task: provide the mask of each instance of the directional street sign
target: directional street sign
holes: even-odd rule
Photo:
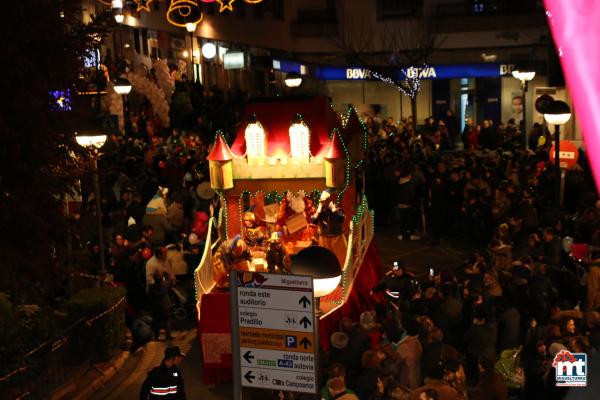
[[[312,277],[235,271],[231,276],[232,328],[232,348],[234,355],[235,367],[234,376],[239,386],[309,393],[318,393],[316,350],[317,346],[315,328],[316,323],[313,306],[313,284]]]

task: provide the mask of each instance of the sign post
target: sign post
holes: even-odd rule
[[[313,277],[303,276],[234,271],[230,275],[230,284],[232,331],[232,349],[234,368],[234,387],[235,399],[241,399],[241,387],[247,387],[314,394],[318,392],[317,370],[318,366],[316,352],[318,348],[316,326],[318,322],[314,314]]]
[[[559,166],[561,171],[560,174],[559,203],[562,207],[564,197],[566,170],[575,167],[577,164],[579,154],[577,146],[573,143],[567,140],[561,140],[559,143]],[[549,156],[550,162],[556,165],[556,149],[554,144],[550,149]]]

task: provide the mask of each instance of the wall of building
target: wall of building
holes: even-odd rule
[[[360,114],[366,113],[373,114],[371,105],[382,105],[382,118],[392,117],[396,120],[412,115],[410,98],[398,91],[396,87],[382,82],[368,81],[327,81],[326,86],[327,94],[330,96],[335,110],[340,112],[344,112],[350,104],[356,107]],[[422,81],[421,89],[417,97],[417,122],[420,123],[426,118],[431,115],[431,81]]]

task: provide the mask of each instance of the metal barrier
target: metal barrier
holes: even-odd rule
[[[80,319],[51,339],[44,342],[21,357],[17,366],[14,370],[0,377],[0,399],[48,399],[52,397],[54,391],[63,385],[77,373],[87,366],[89,371],[95,368],[89,361],[82,357],[80,346],[74,338],[80,336],[84,329],[93,329],[92,325],[95,321],[116,310],[123,304],[126,298],[123,297],[111,307],[99,314]],[[83,274],[79,274],[76,276],[97,280],[105,284],[112,284],[97,277]]]
[[[25,355],[17,368],[0,379],[0,399],[43,399],[50,398],[55,390],[67,381],[72,375],[81,368],[80,360],[73,346],[74,342],[71,340],[79,329],[85,325],[85,319],[80,319],[57,336],[43,343]]]

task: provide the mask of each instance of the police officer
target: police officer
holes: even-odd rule
[[[164,400],[186,400],[183,377],[180,370],[177,366],[186,354],[181,352],[179,347],[175,346],[169,347],[165,350],[163,362],[157,367],[151,370],[143,384],[140,393],[140,400],[153,400],[157,399]]]
[[[390,308],[389,311],[395,313],[400,310],[402,304],[408,301],[411,295],[412,279],[409,273],[406,272],[404,266],[399,262],[394,262],[392,270],[387,272],[380,282],[377,283],[370,292],[371,295],[378,292],[384,292],[385,297]]]

